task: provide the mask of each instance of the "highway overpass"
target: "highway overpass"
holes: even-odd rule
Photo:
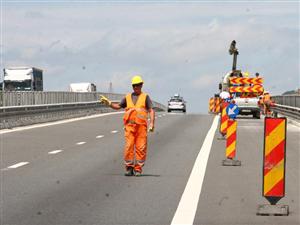
[[[239,167],[225,167],[221,165],[225,155],[225,140],[220,140],[217,123],[217,116],[196,114],[175,114],[162,112],[157,114],[155,133],[149,133],[148,156],[142,177],[125,177],[122,158],[124,141],[122,119],[122,113],[101,114],[83,118],[35,125],[11,129],[0,130],[1,138],[1,224],[29,225],[104,224],[195,224],[208,225],[212,224],[229,225],[242,224],[295,225],[300,224],[299,202],[300,190],[300,180],[299,125],[289,122],[287,126],[286,165],[286,196],[280,200],[278,204],[289,205],[290,212],[288,216],[256,216],[258,204],[268,204],[262,196],[262,176],[264,120],[245,117],[238,117],[237,140],[237,157],[243,164]]]

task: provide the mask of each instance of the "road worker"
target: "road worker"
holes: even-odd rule
[[[263,111],[264,113],[264,105],[263,100],[263,96],[259,96],[259,98],[258,105],[262,113]]]
[[[271,97],[268,91],[264,91],[263,98],[264,109],[264,113],[266,116],[270,116],[271,112],[270,108],[271,104]]]
[[[150,114],[149,132],[154,132],[154,123],[155,113],[152,107],[152,102],[148,94],[142,92],[142,87],[144,83],[141,76],[133,76],[132,81],[133,93],[129,93],[122,99],[120,103],[113,103],[108,99],[102,95],[100,101],[104,103],[114,109],[118,110],[125,107],[125,113],[123,118],[125,134],[124,162],[125,166],[125,176],[141,176],[142,172],[142,168],[145,163],[147,151],[147,136],[148,118],[148,114]]]

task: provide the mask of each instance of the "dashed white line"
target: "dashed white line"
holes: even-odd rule
[[[115,134],[113,133],[118,133],[118,131],[117,130],[114,130],[110,132],[112,133]]]
[[[29,162],[21,162],[16,164],[15,164],[8,167],[6,168],[10,169],[14,169],[25,165],[29,164]]]
[[[157,117],[161,118],[163,116],[160,115]]]
[[[80,142],[76,143],[76,145],[82,145],[86,143],[87,142]]]
[[[103,138],[105,136],[103,135],[99,135],[95,137],[98,139]]]
[[[180,224],[191,225],[193,224],[196,211],[201,191],[207,164],[215,132],[217,128],[218,122],[218,115],[214,119],[211,127],[207,134],[202,146],[197,157],[185,189],[183,193],[177,209],[173,218],[171,225],[176,225]]]
[[[62,150],[56,150],[48,152],[48,154],[56,154],[62,152]]]

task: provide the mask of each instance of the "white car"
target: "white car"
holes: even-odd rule
[[[186,111],[186,102],[182,99],[184,98],[177,96],[175,96],[171,98],[168,102],[168,112],[175,111],[181,111],[185,113]]]

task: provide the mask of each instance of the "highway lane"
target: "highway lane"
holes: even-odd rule
[[[1,172],[2,178],[2,224],[9,224],[149,224],[170,224],[200,148],[213,119],[211,116],[199,115],[168,114],[157,118],[157,124],[155,133],[149,135],[149,153],[144,172],[144,176],[138,178],[123,176],[122,154],[124,141],[121,120],[121,115],[115,115],[70,123],[6,134],[2,134],[2,160],[4,165]],[[5,170],[8,165],[24,161],[30,163],[19,168]],[[49,155],[48,152],[57,149],[64,150],[54,155]],[[87,142],[82,145],[75,145],[79,142]],[[99,135],[104,135],[103,139],[95,137]],[[117,133],[110,132],[117,129]]]
[[[121,120],[121,115],[114,115],[6,134],[2,135],[2,150],[1,179],[3,204],[1,218],[2,224],[166,224],[170,224],[182,195],[195,161],[212,121],[213,117],[207,115],[162,114],[157,119],[155,134],[149,134],[149,152],[143,177],[123,177],[122,152],[124,141]],[[225,154],[225,141],[218,140],[219,134],[215,135],[210,155],[194,224],[300,224],[299,211],[299,127],[288,124],[286,195],[279,203],[289,205],[291,213],[288,217],[259,217],[255,215],[258,204],[267,203],[261,195],[261,183],[263,135],[263,119],[257,120],[244,117],[238,120],[238,131],[237,158],[242,161],[242,167],[222,167],[221,162]],[[6,170],[7,166],[24,161],[30,163],[19,168]],[[49,155],[48,152],[57,149],[62,149],[58,154]],[[78,142],[87,142],[77,146]],[[101,139],[96,137],[102,135]]]
[[[219,133],[215,137],[214,144],[211,150],[211,154],[208,163],[206,174],[195,220],[195,224],[256,224],[254,225],[262,224],[273,225],[277,224],[288,225],[300,225],[300,209],[299,205],[300,187],[300,172],[299,168],[300,156],[300,141],[299,143],[300,128],[288,123],[287,129],[286,187],[286,197],[280,200],[278,204],[290,205],[290,215],[286,217],[272,216],[256,216],[256,211],[259,204],[268,204],[267,200],[262,197],[262,174],[263,152],[263,135],[264,130],[263,119],[258,120],[247,117],[238,118],[237,139],[237,157],[242,163],[242,167],[225,167],[221,165],[221,161],[225,158],[225,140],[218,140]]]

